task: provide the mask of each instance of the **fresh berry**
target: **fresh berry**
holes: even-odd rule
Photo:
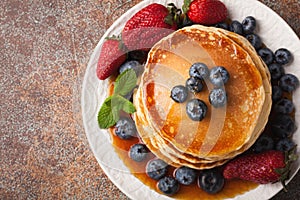
[[[121,117],[117,122],[115,128],[115,134],[122,139],[129,139],[135,136],[136,136],[137,131],[135,125],[134,121],[131,118],[127,117]]]
[[[252,34],[254,31],[256,27],[256,19],[252,16],[248,16],[242,21],[243,33],[247,35],[248,34]]]
[[[133,60],[137,61],[142,64],[146,61],[148,53],[146,52],[148,51],[137,50],[132,51],[128,52],[128,60]]]
[[[149,151],[145,144],[138,143],[133,145],[130,148],[129,153],[129,157],[133,160],[137,162],[141,162],[141,161],[145,160],[149,152]]]
[[[246,35],[246,38],[255,49],[258,50],[260,47],[261,49],[262,43],[262,42],[261,38],[257,35],[253,33],[253,34]]]
[[[293,92],[295,90],[299,87],[299,80],[295,75],[291,74],[286,74],[282,76],[279,81],[279,85],[283,91],[289,92]]]
[[[186,84],[186,88],[190,91],[194,93],[198,93],[198,92],[202,91],[202,90],[204,86],[203,87],[203,83],[202,79],[197,78],[193,77],[191,77],[187,79]]]
[[[219,170],[212,168],[214,169],[209,169],[201,171],[199,175],[198,182],[198,186],[202,189],[208,193],[213,194],[220,192],[223,189],[225,181],[223,176],[221,172]]]
[[[277,80],[281,78],[284,74],[285,73],[284,69],[281,64],[275,63],[273,63],[269,65],[268,68],[270,72],[271,76],[272,81],[273,80]]]
[[[171,195],[170,196],[178,192],[180,186],[177,180],[170,176],[166,176],[166,177],[161,178],[158,182],[157,186],[160,191],[167,195]]]
[[[294,148],[295,144],[292,140],[288,138],[284,138],[284,139],[279,140],[277,144],[276,145],[276,150],[278,150],[284,152],[289,151]]]
[[[196,170],[188,167],[183,166],[178,168],[177,168],[174,173],[174,177],[180,184],[187,185],[193,184],[197,177],[197,173]]]
[[[274,85],[276,86],[272,86],[272,101],[275,102],[276,102],[281,99],[283,94],[282,89],[278,86]]]
[[[171,97],[174,101],[178,103],[182,103],[186,100],[188,96],[188,92],[187,88],[181,85],[180,85],[173,87],[171,91]]]
[[[208,77],[209,75],[209,70],[206,64],[198,62],[196,63],[195,63],[190,67],[189,71],[189,75],[192,77],[198,78],[200,79],[204,79]]]
[[[148,50],[157,42],[162,38],[167,35],[168,35],[172,32],[177,29],[177,24],[175,20],[173,20],[175,14],[169,12],[168,8],[160,4],[156,3],[152,3],[139,11],[131,18],[127,21],[124,28],[122,32],[122,39],[126,47],[130,50]]]
[[[238,34],[241,35],[243,34],[243,27],[241,23],[239,21],[233,20],[230,25],[229,29],[230,31]]]
[[[165,176],[167,172],[168,165],[163,160],[159,159],[153,159],[149,161],[146,166],[146,174],[151,178],[155,180],[158,180]]]
[[[290,51],[284,48],[281,48],[275,51],[275,59],[277,63],[284,65],[289,63],[292,59],[292,55]]]
[[[192,1],[189,6],[189,11],[188,9],[187,14],[191,21],[192,21],[199,24],[206,25],[211,25],[224,21],[227,17],[228,14],[226,6],[220,1],[218,0],[195,0],[193,1]],[[186,2],[190,2],[191,1],[188,1]]]
[[[288,114],[292,113],[294,109],[294,105],[292,101],[288,99],[284,98],[280,100],[274,105],[274,110],[278,113],[284,114]]]
[[[273,135],[278,137],[283,138],[291,137],[295,130],[296,130],[296,126],[294,121],[291,116],[287,115],[284,115],[280,114],[282,115],[278,115],[273,119],[272,119],[270,123],[271,123],[271,127],[272,133]]]
[[[216,108],[221,107],[222,107],[226,104],[227,100],[227,96],[226,91],[222,88],[216,88],[212,90],[211,90],[209,94],[209,101],[212,106]]]
[[[218,87],[219,87],[227,83],[230,77],[229,72],[226,70],[227,69],[221,66],[217,66],[217,67],[212,68],[210,72],[209,78],[212,84]]]
[[[124,63],[120,66],[119,71],[120,74],[129,69],[133,69],[135,72],[137,76],[141,73],[142,69],[142,65],[137,61],[133,60],[132,61],[128,61]]]
[[[283,181],[289,177],[282,177],[277,171],[279,170],[283,172],[288,172],[289,170],[286,164],[285,155],[282,151],[271,150],[267,151],[257,154],[250,154],[239,157],[230,161],[226,164],[224,169],[223,174],[226,179],[230,179],[237,178],[244,180],[255,182],[261,184],[274,183],[272,182]],[[284,173],[283,175],[288,175]]]
[[[262,58],[266,65],[271,65],[269,64],[273,63],[275,57],[273,52],[268,48],[262,48],[258,50],[258,53],[261,58]]]
[[[199,99],[192,99],[187,102],[186,109],[187,114],[191,120],[192,119],[194,121],[199,121],[203,120],[206,115],[208,109],[206,103]]]
[[[98,61],[97,66],[96,72],[97,76],[100,80],[104,80],[116,72],[124,61],[126,60],[126,54],[120,44],[120,41],[116,39],[107,39],[103,44]]]
[[[262,151],[272,150],[274,147],[274,141],[271,136],[265,135],[261,135],[257,140],[253,146],[253,150],[257,153],[264,152]]]
[[[229,30],[229,25],[228,24],[224,22],[219,22],[221,23],[217,23],[215,26],[216,28],[220,28],[225,30]]]

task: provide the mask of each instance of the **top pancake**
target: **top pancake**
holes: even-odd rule
[[[160,137],[170,143],[179,151],[200,158],[210,158],[218,160],[233,152],[236,152],[252,139],[253,133],[258,122],[262,107],[265,101],[265,92],[261,75],[258,69],[247,51],[226,36],[199,25],[190,27],[179,30],[162,40],[153,47],[149,54],[148,59],[139,89],[142,90],[140,97],[145,105],[140,112],[144,112],[153,127],[158,135],[153,137]],[[192,121],[187,115],[185,109],[185,103],[180,104],[173,101],[170,97],[170,92],[173,87],[177,85],[184,85],[186,80],[189,76],[188,72],[191,65],[196,62],[203,62],[210,68],[217,66],[223,66],[230,72],[230,79],[225,87],[228,97],[228,102],[226,106],[222,108],[213,108],[208,101],[208,95],[213,86],[206,80],[207,87],[201,92],[189,98],[201,98],[208,105],[208,112],[205,118],[200,122]]]

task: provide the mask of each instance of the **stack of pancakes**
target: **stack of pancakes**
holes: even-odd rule
[[[197,169],[212,168],[223,164],[229,160],[247,150],[256,140],[266,125],[271,108],[271,91],[270,76],[267,68],[250,43],[243,37],[226,30],[198,25],[195,25],[178,30],[160,41],[150,50],[144,72],[141,78],[140,85],[134,96],[134,103],[137,111],[134,117],[140,137],[147,146],[157,157],[174,166],[186,166]],[[170,96],[172,88],[177,85],[184,85],[189,76],[189,70],[192,64],[198,62],[205,63],[209,69],[216,66],[224,66],[230,74],[230,80],[223,86],[227,94],[227,103],[224,107],[216,108],[210,105],[208,98],[209,93],[214,87],[208,80],[204,80],[206,87],[198,94],[189,93],[189,99],[197,98],[203,100],[208,107],[206,117],[201,121],[192,121],[186,113],[186,103],[176,103]]]

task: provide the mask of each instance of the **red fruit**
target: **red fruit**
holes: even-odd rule
[[[96,72],[97,76],[100,80],[104,80],[117,71],[120,66],[126,59],[126,55],[125,51],[121,49],[120,41],[116,39],[107,39],[103,44],[100,54],[97,66]]]
[[[206,25],[210,25],[218,23],[224,21],[227,17],[228,14],[226,6],[220,1],[218,0],[195,0],[190,3],[190,5],[187,14],[190,20],[195,23]]]
[[[294,157],[285,155],[283,152],[275,150],[271,150],[269,151],[263,152],[259,154],[252,154],[239,157],[233,160],[226,164],[223,173],[224,178],[229,179],[237,178],[254,182],[261,184],[265,184],[280,181],[284,184],[284,181],[288,178],[290,163],[291,161],[295,160]],[[296,154],[290,154],[294,156]]]
[[[177,9],[174,10],[174,6],[170,11],[166,7],[160,4],[154,3],[147,6],[135,14],[132,18],[128,20],[122,32],[122,40],[126,47],[130,50],[149,50],[154,44],[177,28],[176,20],[174,20],[175,12],[177,12]]]

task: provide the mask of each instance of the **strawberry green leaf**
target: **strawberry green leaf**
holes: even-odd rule
[[[114,90],[114,94],[118,94],[124,96],[133,90],[136,85],[137,81],[137,77],[135,72],[133,69],[129,69],[129,70],[124,71],[121,75],[120,74],[116,80]]]
[[[182,10],[185,15],[187,12],[188,12],[190,4],[193,0],[184,0],[184,5],[183,3]]]

